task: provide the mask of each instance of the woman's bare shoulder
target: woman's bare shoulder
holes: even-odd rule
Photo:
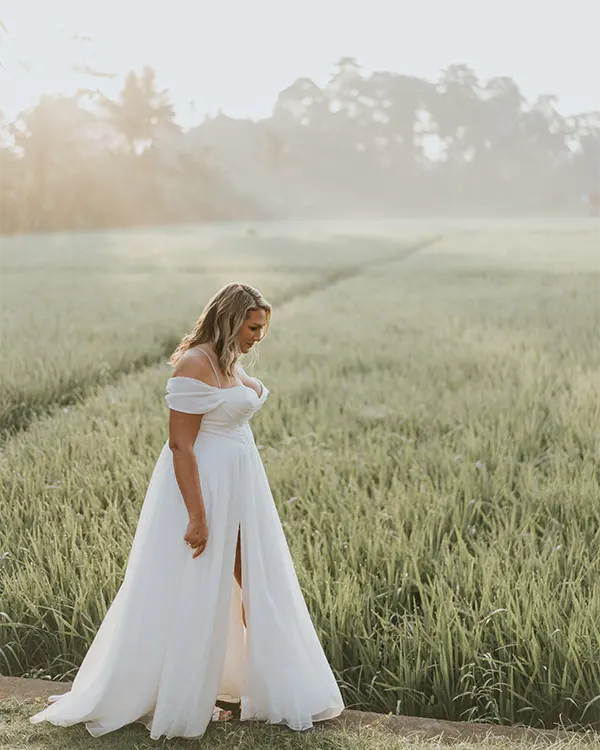
[[[215,375],[207,354],[203,353],[194,347],[186,350],[176,364],[171,377],[190,377],[204,382],[210,385],[218,386]]]

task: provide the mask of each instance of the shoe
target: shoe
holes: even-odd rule
[[[228,710],[221,709],[219,706],[215,706],[212,714],[211,721],[216,722],[222,722],[231,720],[233,717],[232,711]]]

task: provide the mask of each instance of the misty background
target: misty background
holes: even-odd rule
[[[4,4],[1,30],[2,96],[0,119],[0,227],[6,233],[220,220],[334,218],[561,216],[596,215],[599,209],[600,127],[597,4],[584,0],[572,3],[458,3],[425,2],[416,9],[405,3],[307,4],[178,3],[153,5],[105,3],[99,8],[64,0],[44,9],[27,2]]]

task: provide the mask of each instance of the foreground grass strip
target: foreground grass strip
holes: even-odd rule
[[[390,750],[399,746],[393,735],[371,728],[341,729],[324,729],[318,726],[304,733],[294,733],[281,727],[269,726],[256,722],[242,722],[232,721],[219,725],[210,725],[202,738],[194,740],[180,738],[161,742],[160,747],[185,748],[200,746],[216,750],[230,748],[254,750],[280,750],[286,749],[329,750],[354,750],[367,747],[377,750]],[[149,739],[147,729],[141,725],[130,725],[108,735],[98,738],[92,738],[82,725],[66,728],[59,728],[48,725],[31,726],[27,719],[35,710],[35,704],[19,704],[13,703],[10,707],[5,704],[1,707],[6,715],[0,729],[0,750],[5,745],[7,749],[16,750],[36,748],[47,750],[62,750],[67,746],[72,750],[98,747],[117,750],[155,748],[158,743]],[[426,742],[423,747],[434,745]]]
[[[263,723],[231,721],[220,725],[211,724],[202,738],[195,740],[176,738],[158,743],[148,738],[148,730],[141,725],[134,724],[99,738],[92,738],[83,725],[64,728],[45,724],[32,726],[27,719],[40,708],[37,702],[4,701],[0,707],[0,750],[64,750],[65,746],[72,750],[85,750],[95,748],[110,750],[150,750],[157,747],[179,748],[200,747],[210,750],[327,750],[434,750],[444,745],[458,750],[530,750],[535,747],[550,750],[579,750],[594,747],[597,738],[590,736],[570,736],[554,740],[540,738],[534,741],[530,739],[510,739],[490,736],[470,740],[445,737],[443,733],[428,737],[425,732],[411,731],[404,736],[384,729],[385,716],[368,725],[340,728],[317,722],[312,729],[302,733],[296,733],[284,727],[270,726]]]

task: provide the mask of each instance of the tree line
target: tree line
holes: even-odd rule
[[[11,122],[0,112],[0,230],[5,233],[112,227],[190,221],[289,218],[441,216],[574,215],[597,212],[600,165],[600,111],[564,116],[557,111],[557,97],[543,94],[530,103],[512,78],[500,76],[483,83],[468,65],[450,65],[435,82],[384,70],[366,74],[353,58],[341,58],[326,86],[320,87],[308,78],[300,78],[280,93],[271,115],[257,122],[217,115],[186,131],[179,126],[169,92],[159,89],[152,68],[128,72],[118,99],[112,100],[96,90],[83,90],[72,96],[46,95]]]

